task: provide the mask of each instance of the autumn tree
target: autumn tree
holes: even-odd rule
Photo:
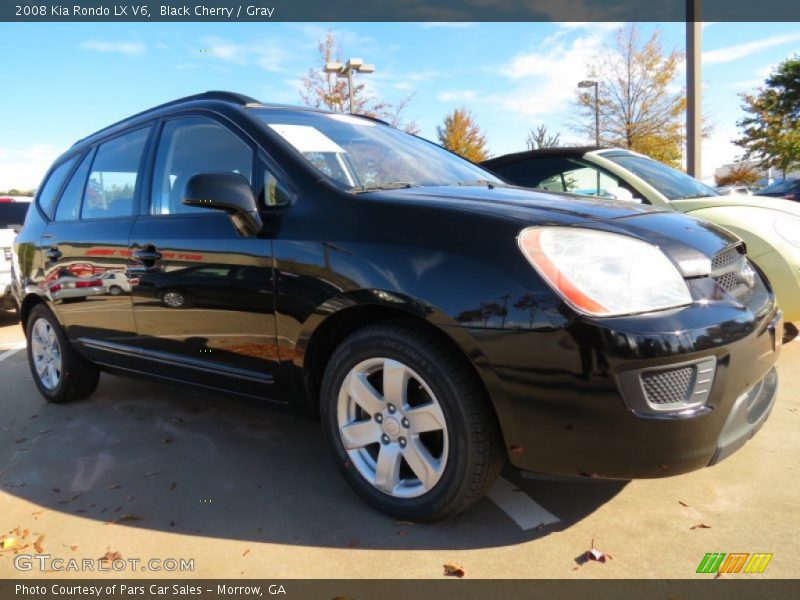
[[[755,183],[762,177],[759,171],[753,164],[742,161],[733,165],[729,170],[727,174],[720,176],[715,176],[716,185],[720,187],[736,185],[750,185]]]
[[[318,42],[319,61],[318,66],[311,68],[301,80],[302,87],[300,91],[301,100],[305,105],[316,108],[320,108],[339,113],[350,112],[349,92],[347,79],[338,77],[335,73],[327,73],[324,68],[327,62],[342,62],[342,48],[335,38],[333,32],[329,31],[325,38]],[[353,114],[367,115],[381,119],[393,126],[415,135],[420,130],[414,121],[404,122],[403,114],[414,95],[407,96],[395,105],[378,99],[368,93],[364,83],[359,83],[357,74],[353,83]]]
[[[762,167],[776,167],[782,170],[785,179],[787,171],[800,163],[800,59],[795,57],[779,64],[756,93],[742,95],[745,117],[736,123],[743,133],[734,143],[744,148],[746,158],[756,158]]]
[[[550,133],[546,125],[542,124],[530,131],[526,139],[526,143],[529,150],[552,148],[560,147],[560,133]]]
[[[598,99],[601,145],[622,147],[637,151],[674,166],[679,166],[682,158],[683,122],[686,100],[683,91],[673,91],[673,83],[684,54],[674,49],[666,55],[661,45],[660,32],[656,29],[646,41],[641,37],[639,28],[634,24],[630,24],[617,31],[613,44],[606,44],[589,67],[588,76],[598,82]],[[577,105],[579,120],[575,125],[575,130],[588,138],[595,138],[595,104],[593,91],[589,94],[578,92]]]
[[[443,147],[473,162],[480,162],[489,157],[486,147],[487,142],[485,135],[475,122],[472,113],[464,107],[456,110],[446,116],[442,125],[437,127],[437,134],[439,141]]]

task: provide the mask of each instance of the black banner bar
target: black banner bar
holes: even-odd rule
[[[687,580],[478,580],[458,579],[428,580],[153,580],[76,579],[8,580],[0,581],[0,600],[134,600],[176,599],[215,600],[243,600],[253,598],[300,600],[444,600],[451,598],[462,600],[588,600],[600,600],[608,598],[631,600],[665,600],[669,598],[743,600],[794,600],[800,596],[800,580],[765,580],[753,575],[727,579]]]
[[[549,22],[686,22],[690,2],[697,4],[696,13],[699,21],[746,22],[783,22],[800,21],[800,3],[796,0],[642,0],[472,0],[388,0],[381,2],[374,0],[150,0],[3,0],[0,4],[0,21],[21,22],[191,22],[267,22],[271,21],[292,22],[300,21],[329,22]]]

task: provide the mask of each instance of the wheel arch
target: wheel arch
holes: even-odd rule
[[[503,392],[499,378],[471,335],[452,318],[431,306],[409,298],[402,298],[393,293],[376,291],[371,293],[372,300],[367,302],[365,294],[361,294],[339,297],[336,303],[340,309],[333,311],[320,311],[308,320],[295,348],[294,363],[297,371],[302,374],[302,389],[307,410],[317,414],[322,377],[328,360],[338,346],[345,338],[363,327],[384,321],[400,320],[409,322],[434,334],[462,358],[474,374],[497,416],[497,403]]]

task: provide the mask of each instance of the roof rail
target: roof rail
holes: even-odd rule
[[[161,104],[147,109],[114,123],[76,141],[73,145],[73,147],[79,144],[85,140],[97,134],[111,129],[123,123],[135,118],[160,109],[175,105],[193,101],[206,100],[217,100],[225,102],[234,103],[243,106],[250,104],[261,104],[258,100],[243,94],[225,91],[209,91],[184,97]]]

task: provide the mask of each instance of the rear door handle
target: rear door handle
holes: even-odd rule
[[[51,262],[55,262],[62,257],[62,252],[55,246],[53,246],[44,252],[46,258]]]

